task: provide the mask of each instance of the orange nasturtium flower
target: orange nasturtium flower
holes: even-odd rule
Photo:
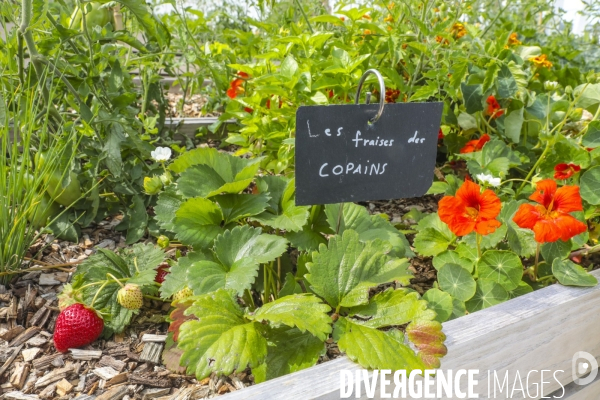
[[[465,145],[460,151],[461,154],[476,152],[481,150],[485,144],[486,143],[490,141],[490,137],[488,134],[484,134],[478,139],[472,140],[466,143]]]
[[[486,102],[488,106],[486,110],[486,115],[488,115],[495,119],[503,115],[505,113],[504,112],[501,108],[501,106],[493,95],[491,95],[487,98]]]
[[[536,68],[548,68],[548,69],[552,68],[553,64],[549,61],[547,60],[547,56],[544,54],[541,55],[536,57],[533,57],[529,58],[529,62],[530,61],[534,64]]]
[[[457,191],[455,196],[446,196],[441,199],[439,203],[438,213],[441,220],[446,223],[451,231],[458,236],[464,236],[474,231],[482,235],[492,234],[502,224],[495,219],[499,214],[501,210],[501,201],[492,190],[486,189],[482,192],[480,186],[472,181],[466,180],[463,184]]]
[[[558,189],[555,180],[547,179],[537,183],[536,190],[529,198],[539,204],[522,204],[512,219],[519,227],[533,230],[536,242],[541,243],[555,242],[559,239],[566,241],[575,236],[587,231],[587,225],[570,215],[571,212],[583,210],[578,186],[564,186]]]
[[[457,40],[461,38],[467,34],[467,31],[463,23],[457,22],[452,26],[451,31],[453,37]]]
[[[227,96],[233,99],[237,97],[237,95],[243,93],[244,91],[243,87],[242,87],[244,82],[243,79],[237,78],[230,83],[230,87],[227,91]]]
[[[237,71],[237,77],[230,83],[230,87],[227,91],[227,96],[233,99],[238,95],[244,92],[243,83],[244,85],[244,80],[250,78],[249,74],[242,71]]]
[[[581,167],[578,165],[570,163],[569,164],[563,163],[555,165],[554,169],[555,171],[554,178],[564,180],[569,178],[581,170]]]
[[[508,39],[508,41],[509,45],[514,46],[516,46],[522,44],[522,42],[518,40],[518,37],[516,32],[512,32]]]

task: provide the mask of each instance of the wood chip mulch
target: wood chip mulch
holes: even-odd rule
[[[165,94],[165,98],[168,102],[166,113],[167,117],[176,118],[194,118],[218,116],[220,114],[214,112],[206,113],[202,110],[207,102],[207,98],[205,95],[195,94],[186,96],[185,101],[182,93],[172,93],[170,92]]]
[[[81,241],[76,244],[57,240],[51,236],[44,236],[32,248],[28,257],[38,255],[35,260],[31,260],[26,267],[46,267],[46,269],[16,276],[7,286],[0,285],[0,399],[30,400],[39,399],[119,400],[142,399],[165,399],[181,400],[209,398],[240,389],[252,384],[252,377],[247,371],[220,378],[213,376],[200,382],[180,369],[171,372],[163,363],[162,357],[168,325],[164,320],[171,304],[153,300],[146,300],[142,311],[128,329],[107,339],[98,340],[84,348],[59,354],[54,347],[52,336],[59,311],[57,297],[76,269],[76,264],[91,255],[99,248],[117,249],[126,246],[124,237],[113,229],[120,221],[120,217],[101,223],[92,229],[83,229]],[[58,264],[61,268],[49,268]]]

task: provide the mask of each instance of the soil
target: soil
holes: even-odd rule
[[[208,100],[206,96],[199,94],[194,94],[186,97],[184,103],[183,94],[181,93],[172,93],[171,92],[164,94],[168,104],[166,112],[167,118],[182,118],[186,117],[190,118],[209,117],[219,116],[219,113],[215,112],[210,112],[206,113],[202,110]]]
[[[100,222],[98,226],[82,230],[82,238],[78,244],[57,240],[50,235],[43,236],[30,250],[28,257],[36,256],[34,260],[28,261],[24,267],[38,270],[16,276],[7,286],[0,285],[0,397],[18,400],[68,398],[109,400],[118,399],[201,399],[237,390],[252,384],[252,377],[247,371],[220,378],[213,376],[199,382],[191,376],[184,375],[184,371],[173,372],[166,368],[161,357],[168,326],[164,319],[170,307],[169,303],[153,300],[145,300],[144,306],[128,329],[107,339],[100,339],[76,352],[58,353],[54,347],[52,337],[56,320],[59,313],[57,296],[80,263],[101,247],[113,250],[126,246],[124,237],[113,229],[120,221],[120,217]]]
[[[360,203],[368,209],[371,214],[386,214],[392,224],[396,225],[399,229],[410,229],[410,225],[416,222],[404,217],[407,213],[413,209],[426,214],[437,212],[438,203],[442,196],[440,195],[426,195],[419,198],[397,199],[391,200],[366,202]],[[432,287],[437,278],[436,269],[432,266],[432,257],[424,257],[417,255],[410,260],[411,266],[410,268],[414,275],[410,287],[415,290],[421,295]],[[407,233],[406,236],[411,244],[414,238],[414,233]]]

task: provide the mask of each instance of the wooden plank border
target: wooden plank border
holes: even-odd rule
[[[553,393],[558,398],[564,390],[563,399],[600,399],[600,377],[587,386],[578,386],[572,383],[571,365],[573,356],[577,351],[585,351],[600,359],[600,286],[589,288],[568,287],[556,284],[475,313],[444,323],[444,331],[447,336],[448,355],[442,359],[442,370],[479,369],[477,392],[482,399],[493,398],[488,396],[488,370],[493,371],[502,379],[508,371],[511,388],[518,372],[525,389],[533,395],[540,384],[540,370],[552,370],[545,373],[543,396]],[[225,395],[224,400],[270,399],[297,400],[317,399],[324,400],[339,399],[340,381],[340,370],[356,371],[360,367],[345,357]],[[539,372],[532,373],[529,383],[526,382],[527,373],[534,370]],[[496,398],[510,398],[497,390]],[[511,398],[523,398],[518,390]],[[600,269],[592,273],[600,279]],[[495,375],[491,372],[491,389]],[[555,373],[560,384],[551,376]]]

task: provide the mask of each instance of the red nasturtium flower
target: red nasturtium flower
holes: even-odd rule
[[[487,98],[486,102],[488,105],[486,112],[486,116],[487,114],[493,118],[497,118],[503,115],[504,111],[502,110],[500,105],[496,99],[493,95],[491,95]]]
[[[438,140],[442,140],[444,138],[444,134],[441,128],[440,127],[438,134]]]
[[[233,80],[232,80],[230,84],[230,88],[226,92],[228,97],[232,99],[236,98],[238,95],[244,92],[243,83],[244,85],[244,80],[250,78],[249,74],[242,71],[237,71],[237,77]]]
[[[227,96],[232,99],[236,98],[238,94],[244,93],[243,84],[244,83],[243,79],[237,78],[230,83],[230,87],[227,91]]]
[[[461,154],[476,152],[481,150],[485,144],[486,143],[490,141],[490,137],[488,134],[484,134],[478,139],[472,140],[466,143],[465,145],[460,151]]]
[[[559,239],[566,241],[573,237],[586,231],[588,226],[570,215],[571,212],[583,210],[578,186],[564,186],[558,189],[555,180],[547,179],[537,183],[536,190],[529,198],[539,204],[522,204],[512,219],[519,227],[533,230],[536,242],[541,243],[555,242]]]
[[[570,164],[563,163],[555,165],[554,169],[555,171],[554,178],[564,180],[569,178],[581,170],[581,167],[575,164],[569,163]]]
[[[464,236],[474,231],[482,235],[486,235],[494,232],[502,224],[495,219],[499,214],[501,210],[501,201],[492,190],[486,189],[482,192],[479,185],[469,180],[465,180],[463,184],[457,191],[455,196],[445,196],[440,200],[438,212],[440,219],[447,224],[451,231],[458,236]]]

